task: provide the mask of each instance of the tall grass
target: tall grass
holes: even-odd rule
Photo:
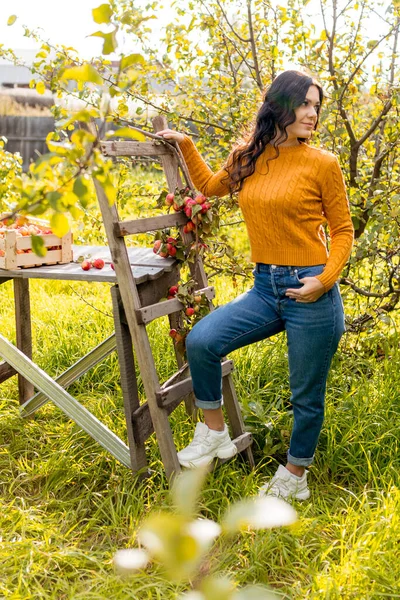
[[[381,598],[400,598],[400,493],[399,489],[400,357],[396,340],[390,341],[381,360],[362,358],[346,350],[345,342],[335,360],[329,383],[326,418],[314,466],[310,469],[311,502],[297,506],[301,520],[294,529],[243,534],[218,552],[207,567],[212,571],[218,568],[233,573],[240,583],[262,582],[272,584],[284,598],[370,599]],[[133,545],[141,520],[152,510],[166,506],[168,488],[154,436],[146,443],[152,475],[145,483],[138,480],[49,403],[31,419],[24,422],[19,415],[15,377],[1,386],[0,415],[0,474],[0,597],[18,599],[178,598],[180,589],[166,580],[159,568],[153,566],[127,581],[114,574],[110,560],[116,549]],[[209,478],[201,499],[200,514],[217,520],[227,505],[241,497],[252,495],[282,460],[291,428],[285,339],[281,337],[235,352],[235,381],[248,426],[254,431],[257,468],[251,473],[240,457],[218,468]],[[112,332],[112,319],[103,315],[112,311],[108,284],[86,284],[32,281],[31,288],[34,325],[34,360],[53,377]],[[126,439],[116,356],[112,355],[71,387],[70,392],[120,436]],[[167,378],[174,368],[171,349],[166,323],[152,323],[151,335],[160,377]],[[181,407],[171,417],[176,445],[181,448],[192,436],[192,426]],[[2,328],[13,338],[12,284],[8,282],[2,286]],[[217,282],[217,300],[222,303],[235,293],[225,281]]]
[[[311,501],[298,505],[299,523],[292,529],[242,534],[213,553],[205,569],[231,572],[240,584],[259,582],[273,585],[282,598],[318,598],[330,600],[366,600],[400,598],[400,451],[400,343],[394,327],[387,338],[381,329],[355,347],[354,338],[346,335],[333,364],[328,387],[326,415],[314,466],[310,468]],[[181,590],[166,580],[159,568],[152,566],[127,581],[114,574],[110,560],[117,549],[134,545],[139,524],[149,512],[168,505],[168,487],[154,435],[146,443],[151,476],[142,483],[49,402],[33,418],[23,421],[19,414],[16,377],[0,386],[0,598],[19,600],[155,599],[166,600],[177,598]],[[221,466],[209,476],[201,498],[199,514],[217,520],[230,503],[254,493],[284,459],[292,423],[289,401],[286,343],[283,335],[234,352],[236,386],[248,428],[253,432],[257,468],[252,473],[239,457]],[[35,361],[53,377],[59,374],[113,331],[109,285],[43,281],[31,281]],[[70,392],[124,440],[126,436],[117,360],[114,353],[71,386]],[[138,201],[132,204],[130,183],[123,180],[120,187],[125,216],[148,213],[159,190],[159,173],[150,177],[140,168],[136,173]],[[153,322],[148,328],[160,378],[165,380],[175,368],[167,321]],[[12,282],[0,285],[1,328],[10,339],[15,339]],[[80,229],[76,228],[76,239],[100,244],[104,236],[96,208],[87,214]],[[179,449],[191,440],[193,426],[180,406],[170,418],[176,445]],[[218,303],[226,302],[241,291],[222,278],[215,281]],[[237,246],[244,247],[243,227],[236,237]],[[353,309],[349,294],[347,310]]]

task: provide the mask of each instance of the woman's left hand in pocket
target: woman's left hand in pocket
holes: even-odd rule
[[[311,303],[317,300],[325,293],[325,289],[322,283],[315,277],[305,277],[299,280],[303,285],[303,287],[298,289],[294,288],[288,288],[286,292],[286,296],[293,299],[297,302],[304,303]]]

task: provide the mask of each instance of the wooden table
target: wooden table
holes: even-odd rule
[[[116,275],[111,266],[111,257],[107,247],[87,246],[75,245],[73,249],[75,262],[80,255],[92,258],[103,258],[106,263],[102,271],[94,268],[84,272],[79,263],[73,262],[68,264],[12,270],[0,270],[0,284],[12,278],[14,287],[16,330],[17,343],[16,347],[0,333],[0,356],[5,362],[0,363],[0,383],[18,373],[21,412],[24,417],[29,416],[50,400],[122,463],[133,468],[132,462],[128,446],[95,417],[65,390],[72,383],[116,349],[115,333],[105,340],[54,380],[32,361],[31,315],[29,289],[29,279],[40,279],[117,283]],[[147,248],[129,248],[128,253],[133,275],[137,285],[142,306],[147,306],[157,302],[164,296],[169,285],[175,284],[178,278],[179,266],[175,260],[162,258],[154,254],[152,250]],[[113,302],[113,315],[116,328],[120,327],[124,317],[120,302],[118,302],[118,288],[115,284],[112,288]],[[120,363],[123,359],[124,348],[118,348]],[[38,393],[34,394],[34,387],[38,389]],[[127,420],[129,415],[125,409]]]

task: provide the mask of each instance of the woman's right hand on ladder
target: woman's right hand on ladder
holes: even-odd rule
[[[161,136],[167,140],[175,141],[179,144],[183,141],[185,136],[181,133],[170,129],[165,129],[158,132],[157,131],[157,135]]]

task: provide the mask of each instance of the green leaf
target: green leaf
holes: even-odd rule
[[[202,210],[202,209],[201,205],[197,204],[193,206],[192,207],[192,217],[194,216]]]
[[[98,24],[106,23],[106,24],[110,23],[110,20],[113,14],[113,11],[111,7],[108,3],[105,3],[96,8],[92,9],[93,20]]]
[[[47,248],[45,247],[43,238],[41,236],[33,235],[31,237],[32,247],[33,251],[37,256],[42,257],[46,256],[47,252]]]
[[[134,139],[138,141],[145,141],[147,137],[142,134],[142,133],[132,129],[128,127],[124,127],[114,131],[110,132],[109,137],[122,137],[132,139]]]
[[[122,71],[133,65],[138,63],[142,64],[146,63],[144,57],[140,54],[138,54],[134,53],[124,57],[121,60],[121,71]]]
[[[51,207],[56,211],[60,211],[63,209],[63,205],[61,201],[62,195],[62,194],[56,191],[54,192],[50,192],[46,195],[46,199],[47,199]]]
[[[92,65],[85,63],[84,65],[70,68],[65,70],[61,77],[62,80],[71,80],[87,82],[93,83],[101,85],[103,82],[102,78]]]
[[[195,506],[207,473],[207,469],[192,469],[182,473],[175,479],[172,491],[172,495],[173,501],[180,514],[191,516],[195,511]]]
[[[391,318],[386,314],[381,313],[381,314],[378,315],[378,319],[384,323],[387,324],[391,324],[392,322]]]
[[[116,33],[116,29],[109,33],[105,33],[98,31],[90,35],[89,37],[101,37],[104,41],[103,46],[102,53],[106,55],[110,54],[116,50],[117,46]]]
[[[160,194],[156,201],[156,204],[157,208],[160,208],[164,207],[165,203],[165,199],[168,193],[168,191],[167,190],[163,190]]]
[[[89,197],[89,189],[83,176],[78,176],[74,182],[73,189],[73,193],[79,198],[81,205],[85,208],[87,204]]]
[[[64,214],[60,213],[54,213],[51,218],[51,228],[56,236],[63,237],[70,229],[69,223],[67,218]]]
[[[11,15],[8,19],[7,24],[8,26],[12,26],[16,21],[17,20],[17,16],[15,15]]]

